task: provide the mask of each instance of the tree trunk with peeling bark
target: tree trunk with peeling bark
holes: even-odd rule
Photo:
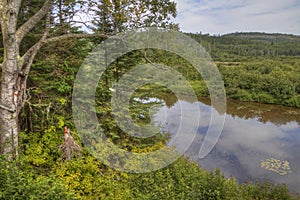
[[[18,102],[19,96],[17,82],[18,78],[18,46],[17,41],[16,30],[18,11],[18,7],[20,6],[20,2],[16,1],[9,1],[3,0],[0,5],[1,21],[0,19],[3,38],[4,54],[4,59],[2,65],[2,77],[1,86],[0,105],[1,103],[0,113],[1,149],[1,154],[9,154],[9,156],[17,156],[18,138]]]
[[[26,35],[46,14],[50,9],[53,2],[50,0],[45,2],[42,8],[17,30],[17,23],[18,15],[22,0],[2,0],[0,3],[0,21],[3,38],[4,55],[3,56],[3,63],[1,64],[2,70],[1,92],[0,99],[0,141],[0,153],[8,155],[11,158],[17,156],[18,152],[18,117],[21,109],[23,108],[26,97],[26,83],[30,67],[36,54],[40,48],[48,33],[47,26],[44,35],[41,39],[34,47],[28,50],[22,58],[20,57],[19,52],[20,45],[22,40]]]

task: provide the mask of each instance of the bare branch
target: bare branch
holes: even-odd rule
[[[51,4],[52,5],[54,0],[46,0],[44,4],[37,13],[36,13],[26,22],[18,29],[16,34],[17,36],[18,43],[20,43],[27,33],[43,18],[51,8]]]
[[[8,106],[2,105],[0,103],[0,108],[8,111],[12,113],[14,113],[16,110],[12,108],[6,107]]]
[[[147,54],[145,50],[143,55],[146,61],[151,64],[154,65],[155,65],[147,56]]]
[[[144,54],[143,55],[146,61],[153,66],[158,67],[163,70],[168,70],[168,68],[154,63],[147,57],[147,53],[145,49],[144,52]]]
[[[91,25],[87,24],[90,22],[78,21],[74,20],[70,20],[69,22],[70,24],[75,26],[79,24],[82,24],[85,28],[90,29],[91,27]]]
[[[81,147],[77,144],[75,140],[71,135],[71,134],[70,130],[66,127],[64,127],[64,143],[59,146],[59,148],[62,152],[63,153],[63,157],[67,160],[71,160],[72,157],[76,156],[80,156],[82,151]]]

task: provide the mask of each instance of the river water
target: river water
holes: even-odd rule
[[[156,124],[160,125],[163,131],[169,132],[175,136],[180,126],[184,125],[180,121],[183,107],[189,112],[191,117],[199,114],[195,108],[200,108],[200,119],[199,124],[191,124],[185,123],[184,126],[192,126],[197,132],[196,136],[192,144],[185,154],[198,163],[205,169],[210,170],[218,168],[224,173],[226,177],[235,177],[239,182],[250,181],[264,181],[268,180],[277,183],[285,183],[289,189],[295,192],[300,192],[300,109],[291,108],[282,106],[230,101],[227,102],[227,108],[225,121],[221,136],[211,152],[203,159],[198,159],[198,153],[208,128],[212,113],[216,113],[222,115],[217,109],[212,107],[209,99],[202,99],[196,102],[192,102],[187,98],[182,100],[172,99],[166,102],[161,106],[153,117]],[[180,142],[176,144],[180,146]]]

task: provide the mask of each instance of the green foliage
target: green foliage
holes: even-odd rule
[[[52,169],[57,175],[59,180],[64,183],[65,187],[69,189],[75,191],[75,197],[79,199],[131,199],[131,192],[127,184],[128,175],[126,174],[119,173],[105,167],[98,161],[94,158],[90,156],[85,157],[80,159],[75,159],[67,162],[59,163]]]
[[[276,99],[271,95],[268,93],[264,92],[260,92],[260,93],[255,94],[253,98],[253,100],[254,100],[261,103],[276,103]]]
[[[252,60],[262,58],[274,58],[282,56],[287,57],[296,57],[300,55],[300,41],[299,36],[279,34],[249,33],[243,33],[231,34],[220,36],[211,36],[207,34],[193,34],[191,33],[186,35],[188,35],[201,43],[210,53],[214,60],[218,61],[227,62],[239,62],[247,60]]]
[[[61,83],[60,81],[58,88],[57,87],[58,92],[62,93],[62,94],[66,93],[70,93],[72,89],[72,87],[67,83],[63,81]]]
[[[252,99],[252,97],[250,93],[245,90],[241,89],[242,90],[237,90],[237,91],[236,93],[231,95],[232,100],[233,99],[237,99],[241,101],[251,101]]]
[[[174,163],[166,168],[153,172],[145,174],[131,174],[129,183],[132,191],[133,199],[201,199],[205,200],[226,199],[230,200],[235,199],[280,199],[291,199],[285,186],[275,185],[268,183],[249,183],[241,185],[233,178],[226,179],[218,169],[214,172],[207,172],[203,170],[195,163],[190,162],[187,158],[180,158]]]
[[[300,108],[300,95],[299,95],[292,97],[285,101],[285,105],[289,106],[294,107]]]
[[[250,61],[239,63],[235,66],[229,66],[228,63],[219,63],[219,68],[224,80],[227,95],[231,98],[243,101],[254,101],[264,103],[279,104],[289,106],[299,107],[299,100],[298,98],[299,94],[298,87],[300,74],[298,68],[289,63],[291,59],[286,58],[281,60],[272,60]]]
[[[26,169],[29,167],[22,163],[9,161],[1,157],[0,162],[0,199],[46,199],[52,200],[55,199],[59,200],[62,199],[72,199],[72,191],[68,192],[65,186],[59,181],[55,175],[48,175],[50,176],[43,175],[39,175],[35,174],[32,170]],[[23,170],[22,167],[26,167]]]
[[[172,18],[176,17],[176,3],[172,1],[168,0],[154,0],[156,1],[151,0],[137,1],[120,0],[110,1],[106,0],[102,0],[97,3],[96,16],[93,23],[97,32],[108,34],[114,34],[129,30],[136,28],[147,27],[154,26],[167,28],[178,29],[178,24],[174,24],[171,20]]]
[[[145,174],[133,174],[131,177],[131,189],[133,193],[135,199],[198,199],[203,188],[204,176],[205,172],[201,170],[197,165],[193,163],[189,163],[184,159],[180,158],[180,159],[171,165],[166,168],[153,172]]]
[[[286,186],[284,185],[275,185],[275,186],[267,182],[262,184],[257,182],[258,183],[250,184],[245,184],[242,186],[243,190],[242,191],[243,195],[248,196],[250,197],[248,198],[244,198],[247,199],[271,199],[286,200],[293,199],[289,194],[289,192]]]
[[[181,158],[171,165],[163,169],[145,174],[137,174],[121,173],[111,169],[88,154],[85,149],[82,157],[67,161],[62,161],[58,147],[63,141],[63,133],[62,128],[65,124],[73,128],[71,110],[71,98],[73,82],[77,71],[86,55],[97,44],[85,39],[78,40],[66,40],[60,43],[55,43],[43,48],[39,53],[31,71],[28,83],[30,99],[21,115],[21,128],[25,131],[20,134],[20,149],[26,163],[21,168],[14,163],[0,162],[0,199],[66,199],[71,198],[86,199],[265,199],[290,199],[286,186],[257,183],[246,183],[241,185],[233,178],[226,178],[220,171],[208,172],[202,169],[196,164],[185,158]],[[300,77],[299,64],[300,46],[297,38],[292,37],[292,41],[283,39],[279,41],[270,36],[265,36],[263,40],[248,34],[246,38],[240,35],[233,36],[229,35],[221,37],[197,34],[187,34],[197,40],[209,51],[216,62],[223,77],[227,94],[230,98],[246,101],[255,101],[265,103],[272,103],[300,107]],[[121,148],[134,152],[150,152],[164,147],[168,135],[159,135],[155,137],[144,139],[137,139],[120,130],[113,118],[110,106],[111,93],[109,89],[120,77],[134,66],[145,63],[161,63],[171,67],[183,74],[189,82],[198,96],[208,96],[209,92],[204,81],[191,65],[178,56],[161,50],[149,49],[131,52],[119,58],[109,66],[100,80],[96,95],[97,113],[101,126],[108,138]],[[99,5],[99,18],[97,31],[111,34],[142,25],[132,23],[130,27],[126,27],[129,23],[126,17],[130,17],[122,7],[131,5],[131,1],[114,1],[115,7],[108,1],[103,1]],[[149,10],[155,11],[142,23],[149,25],[156,25],[166,27],[177,26],[165,21],[176,15],[175,3],[167,1],[155,1],[153,6],[150,1],[139,2],[142,6],[130,7],[140,15]],[[165,101],[169,107],[177,100],[169,89],[154,84],[141,87],[135,97],[157,97]],[[141,124],[150,122],[149,109],[154,104],[140,105],[133,101],[134,106],[130,108],[132,118]],[[39,29],[27,37],[33,41],[24,43],[21,50],[31,46],[39,37]],[[61,34],[65,30],[60,30],[53,34]],[[79,141],[75,132],[74,138]],[[29,17],[30,13],[23,16]],[[179,85],[178,89],[183,90]],[[116,12],[112,13],[113,8]]]
[[[299,60],[300,52],[300,40],[299,36],[276,34],[250,33],[239,33],[217,36],[204,35],[200,34],[187,34],[201,44],[210,54],[218,66],[224,80],[227,96],[231,98],[243,101],[253,101],[265,103],[279,104],[289,106],[299,107],[299,96],[300,92],[299,87],[300,81]]]
[[[51,167],[54,163],[60,156],[60,151],[59,153],[58,147],[63,141],[62,137],[63,135],[62,127],[61,126],[61,131],[57,131],[55,126],[51,126],[50,128],[44,131],[44,133],[39,133],[37,132],[33,133],[29,133],[27,134],[23,132],[20,133],[20,140],[21,144],[20,147],[24,152],[25,160],[35,166],[46,167]]]
[[[60,155],[57,149],[59,144],[63,141],[59,135],[63,135],[62,131],[57,131],[55,127],[51,127],[42,134],[34,134],[22,135],[24,145],[22,149],[24,153],[23,157],[25,158],[21,164],[17,165],[7,162],[0,162],[0,184],[4,188],[0,193],[2,198],[14,198],[14,195],[19,195],[21,200],[24,194],[34,199],[44,195],[44,199],[50,199],[55,193],[55,198],[67,199],[72,197],[74,199],[185,199],[250,199],[290,199],[289,193],[287,189],[284,185],[275,185],[268,183],[248,183],[240,184],[233,178],[227,178],[218,170],[211,172],[204,171],[198,164],[192,162],[187,158],[180,158],[172,164],[162,169],[148,173],[140,174],[135,174],[120,172],[113,170],[88,154],[85,149],[82,158],[74,158],[69,161],[63,161],[59,159]],[[157,144],[144,148],[135,145],[132,151],[140,153],[154,151],[164,146],[161,142]],[[41,152],[37,151],[33,153],[37,146],[41,146]],[[17,174],[13,174],[17,168]]]
[[[63,125],[72,128],[71,101],[73,82],[83,59],[102,38],[91,41],[87,39],[69,39],[46,46],[38,54],[31,70],[27,85],[28,100],[24,109],[20,116],[20,127],[24,131],[20,133],[20,161],[10,161],[0,158],[0,199],[193,199],[290,199],[287,188],[283,185],[273,185],[269,183],[246,183],[241,185],[233,178],[226,178],[219,170],[208,172],[186,158],[181,158],[166,168],[146,174],[137,174],[121,173],[113,170],[98,161],[84,150],[82,157],[67,161],[60,159],[59,145],[63,142]],[[241,34],[237,33],[219,37],[199,34],[187,34],[200,42],[212,56],[219,68],[224,80],[228,97],[244,101],[254,101],[300,107],[300,48],[299,37],[287,35],[274,35],[253,33]],[[96,95],[97,113],[101,126],[110,140],[125,150],[139,153],[150,152],[164,147],[168,135],[162,135],[145,139],[136,139],[123,132],[113,119],[112,112],[109,106],[111,93],[108,89],[126,72],[138,64],[153,62],[168,65],[183,74],[190,83],[198,96],[209,96],[208,90],[204,81],[191,65],[178,56],[161,50],[148,49],[131,52],[119,58],[109,66],[99,83]],[[119,0],[113,1],[103,0],[99,2],[94,23],[97,32],[112,34],[137,27],[151,26],[166,27],[174,29],[179,27],[169,19],[176,17],[176,3],[169,0],[153,0],[137,1]],[[57,0],[54,5],[55,13],[51,13],[54,24],[49,36],[78,32],[76,28],[67,23],[75,12],[83,8],[78,3],[83,1],[69,1]],[[158,97],[166,101],[168,106],[174,105],[176,98],[169,89],[152,85],[146,85],[138,91],[138,97]],[[41,38],[44,30],[45,21],[41,20],[24,39],[20,47],[21,55]],[[31,17],[45,2],[38,0],[22,1],[18,27]],[[140,124],[147,124],[150,120],[150,115],[145,114],[153,104],[141,105],[134,102],[130,115]],[[3,44],[0,40],[0,52],[3,53]],[[73,137],[79,142],[79,136],[73,133]],[[184,88],[177,88],[184,93]]]

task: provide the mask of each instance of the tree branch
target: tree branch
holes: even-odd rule
[[[144,54],[143,55],[146,61],[153,66],[158,67],[161,69],[166,70],[168,70],[168,68],[160,65],[156,63],[154,63],[147,57],[147,53],[145,49],[144,51]]]
[[[59,36],[53,37],[48,39],[44,38],[45,34],[44,34],[43,38],[42,38],[25,53],[22,57],[20,61],[20,65],[18,66],[23,66],[24,63],[28,63],[31,59],[30,58],[34,53],[34,57],[35,55],[40,48],[45,44],[59,41],[72,38],[92,38],[99,37],[106,38],[110,37],[104,34],[84,34],[68,33],[70,34],[66,34]],[[25,74],[25,71],[24,72]]]
[[[71,38],[93,38],[98,37],[105,38],[105,39],[109,37],[108,35],[102,34],[84,34],[68,33],[70,34],[65,34],[63,35],[50,38],[47,39],[43,42],[45,43],[49,43],[63,40]]]
[[[37,53],[40,49],[42,46],[44,41],[45,41],[49,34],[50,24],[50,12],[48,12],[46,20],[46,24],[45,31],[41,39],[26,52],[23,56],[20,61],[19,66],[24,67],[24,69],[22,70],[24,75],[28,75],[30,68],[31,65]],[[26,65],[24,66],[23,65],[26,63]]]
[[[2,105],[0,103],[0,108],[8,111],[12,113],[14,113],[16,110],[12,108],[6,107],[8,106]]]
[[[46,15],[49,10],[50,8],[51,10],[51,5],[52,5],[54,0],[46,0],[45,2],[38,12],[36,13],[26,22],[18,29],[16,34],[17,38],[17,41],[20,45],[20,43],[22,40],[31,29]]]
[[[30,48],[30,52],[26,53],[25,59],[22,60],[22,57],[18,64],[21,69],[20,68],[21,71],[16,82],[17,88],[20,94],[19,93],[20,97],[18,99],[18,108],[17,112],[19,113],[21,108],[23,108],[26,100],[26,84],[29,72],[32,64],[36,55],[42,46],[43,41],[48,37],[50,26],[50,12],[48,12],[46,18],[46,24],[45,31],[41,39],[36,43],[35,48]]]
[[[91,29],[91,25],[88,25],[89,22],[79,21],[74,20],[70,20],[69,23],[72,25],[76,26],[76,24],[82,24],[85,28],[90,29]]]

